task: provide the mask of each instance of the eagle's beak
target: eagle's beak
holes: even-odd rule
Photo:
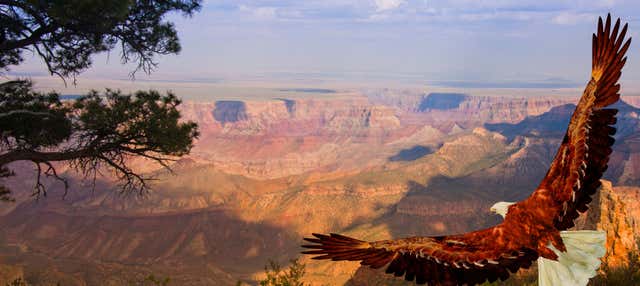
[[[493,214],[497,213],[497,210],[496,209],[492,207],[491,209],[490,207],[490,212],[495,213]]]

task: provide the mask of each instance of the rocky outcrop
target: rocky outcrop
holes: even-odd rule
[[[607,252],[603,260],[605,264],[611,267],[617,267],[629,264],[629,254],[638,251],[637,242],[629,210],[626,204],[616,192],[612,186],[611,182],[603,180],[601,187],[593,197],[593,201],[590,205],[590,209],[577,220],[576,229],[594,229],[606,231],[607,237]]]
[[[620,186],[618,187],[614,187],[614,192],[626,206],[627,215],[632,225],[636,240],[640,240],[640,186]]]

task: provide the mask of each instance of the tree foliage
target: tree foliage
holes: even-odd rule
[[[147,158],[167,167],[169,161],[190,151],[193,139],[199,135],[194,122],[180,122],[179,101],[173,94],[162,95],[155,91],[140,91],[133,94],[123,94],[119,91],[108,90],[103,93],[91,92],[75,100],[61,100],[59,94],[35,92],[30,81],[16,80],[0,84],[0,179],[15,175],[8,164],[17,161],[31,161],[36,167],[35,195],[47,194],[41,178],[50,176],[64,183],[67,190],[67,181],[57,173],[56,162],[64,161],[77,171],[95,180],[98,173],[105,168],[113,170],[122,185],[122,191],[143,191],[147,189],[148,178],[132,170],[128,163],[133,156]],[[23,62],[25,53],[33,53],[41,58],[51,74],[65,78],[74,77],[91,66],[93,54],[110,51],[120,47],[122,63],[135,62],[137,66],[132,74],[139,70],[149,73],[157,66],[155,59],[158,55],[175,54],[181,50],[175,26],[164,18],[170,13],[176,12],[189,16],[200,9],[201,0],[0,0],[0,71],[7,71],[12,66]],[[10,189],[0,184],[0,201],[11,201]]]
[[[283,270],[277,262],[273,261],[269,261],[269,265],[265,266],[265,270],[266,278],[260,281],[259,284],[262,286],[302,286],[306,285],[301,281],[306,272],[305,268],[305,264],[298,261],[298,259],[290,260],[291,264],[287,270]]]
[[[32,84],[27,81],[13,81],[0,84],[0,128],[2,132],[0,139],[0,147],[20,149],[46,148],[57,145],[68,138],[71,133],[71,123],[67,116],[71,109],[69,106],[64,106],[56,93],[43,94],[32,91]]]
[[[123,63],[132,61],[138,64],[132,75],[139,70],[151,72],[156,65],[155,56],[178,53],[181,49],[176,31],[173,23],[163,20],[169,12],[178,12],[189,16],[200,9],[201,0],[23,0],[0,0],[0,68],[5,70],[24,61],[24,52],[31,52],[42,58],[50,73],[64,77],[74,77],[91,66],[91,56],[97,53],[109,51],[119,46],[121,50],[121,59]]]
[[[628,254],[628,263],[617,267],[611,267],[605,264],[602,265],[599,275],[590,280],[589,286],[596,286],[619,285],[640,285],[640,256],[638,251],[633,251]]]
[[[131,157],[143,157],[154,161],[168,168],[168,163],[173,157],[187,154],[193,146],[193,139],[198,136],[197,125],[192,122],[181,122],[178,107],[182,102],[173,94],[163,95],[155,91],[139,91],[133,94],[126,95],[118,91],[108,90],[102,94],[94,91],[76,100],[62,101],[57,93],[44,94],[32,91],[30,81],[11,81],[0,85],[0,158],[0,176],[7,177],[14,173],[6,166],[13,161],[31,161],[36,166],[37,174],[34,190],[36,195],[46,194],[46,190],[41,180],[42,176],[54,177],[66,185],[66,180],[59,175],[53,162],[66,161],[77,171],[94,180],[101,169],[110,168],[121,182],[123,191],[146,191],[148,178],[131,170],[128,163]],[[0,192],[7,200],[8,190],[4,187]]]
[[[17,278],[11,281],[11,282],[6,284],[6,286],[28,286],[27,282],[21,278]]]
[[[152,274],[151,274],[146,277],[143,280],[130,283],[130,286],[165,286],[169,285],[170,281],[171,281],[169,277],[161,278],[156,276]]]
[[[11,197],[11,192],[9,189],[2,185],[0,185],[0,202],[13,202],[16,200],[15,199]],[[3,166],[0,166],[0,178],[5,178],[14,175],[9,169]]]

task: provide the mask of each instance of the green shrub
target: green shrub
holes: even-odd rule
[[[8,286],[29,286],[26,281],[21,278],[18,278],[7,284],[5,285]]]
[[[639,252],[633,252],[629,254],[629,264],[621,267],[617,267],[613,268],[603,265],[601,274],[593,278],[589,284],[591,286],[607,286],[611,285],[615,286],[620,285],[640,285],[640,271]]]
[[[262,286],[304,286],[305,284],[301,281],[305,274],[305,264],[298,261],[298,259],[290,260],[291,264],[287,270],[283,270],[277,262],[270,260],[268,264],[265,268],[266,278],[260,281],[259,284]]]

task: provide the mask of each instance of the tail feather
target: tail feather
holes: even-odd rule
[[[574,286],[582,286],[587,284],[590,278],[594,277],[601,263],[600,258],[606,253],[606,233],[601,231],[562,231],[561,236],[567,250],[566,252],[562,252],[550,246],[558,256],[558,261],[541,258],[538,260],[539,282],[539,286],[555,286],[559,285]]]

